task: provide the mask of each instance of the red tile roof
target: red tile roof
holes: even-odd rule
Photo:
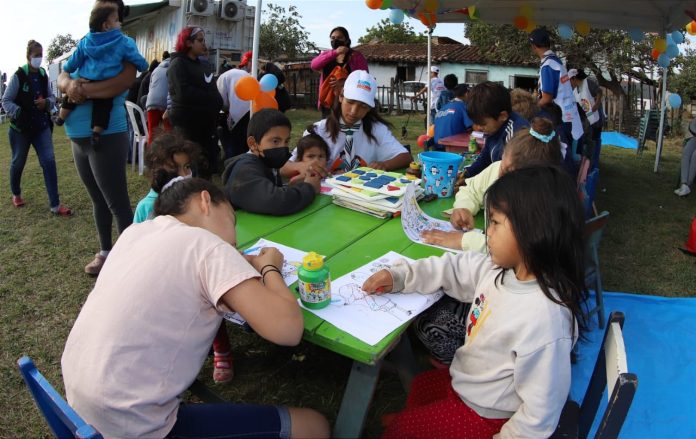
[[[531,60],[522,56],[516,56],[511,62],[503,63],[490,56],[487,58],[478,47],[462,44],[448,38],[449,42],[444,42],[441,36],[439,44],[433,44],[431,50],[432,62],[439,64],[444,62],[468,64],[512,65],[517,66],[538,67],[538,60]],[[406,62],[423,64],[427,62],[427,43],[406,43],[402,44],[382,43],[371,43],[353,47],[364,55],[368,62]]]

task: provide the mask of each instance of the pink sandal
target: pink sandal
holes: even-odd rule
[[[232,380],[234,374],[233,367],[233,358],[230,352],[224,353],[214,352],[214,361],[213,379],[215,383],[224,383],[228,382]]]

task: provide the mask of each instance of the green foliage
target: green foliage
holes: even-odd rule
[[[292,59],[297,57],[298,55],[316,51],[317,47],[309,40],[309,34],[304,28],[301,23],[302,17],[299,13],[296,6],[290,4],[287,10],[280,6],[268,3],[267,7],[263,12],[265,19],[260,26],[260,54],[265,57],[272,60],[278,59],[282,56],[287,59]]]
[[[524,60],[532,62],[539,59],[531,51],[528,39],[528,34],[515,28],[511,25],[497,25],[486,23],[479,20],[465,23],[464,36],[470,40],[471,44],[482,49],[483,56],[492,61],[505,63],[515,60],[519,60],[520,56]]]
[[[674,60],[673,64],[679,69],[679,73],[668,77],[668,89],[681,95],[683,101],[696,99],[696,49],[691,48],[687,48],[685,54],[681,54]]]
[[[54,37],[51,41],[48,47],[46,55],[47,60],[49,64],[55,59],[68,52],[77,45],[78,41],[73,39],[71,34],[70,33],[63,35],[59,34]]]
[[[367,33],[358,40],[358,44],[365,44],[376,40],[383,43],[420,43],[428,41],[426,36],[417,34],[406,20],[400,24],[393,24],[389,19],[385,18],[374,26],[366,29]]]
[[[549,29],[552,35],[553,50],[567,59],[567,65],[577,68],[589,68],[597,77],[601,85],[606,87],[616,94],[624,94],[621,84],[621,77],[625,74],[651,84],[650,73],[657,65],[651,57],[651,49],[655,36],[647,37],[640,43],[633,42],[626,31],[616,30],[594,29],[585,37],[575,34],[568,40],[561,39],[555,29]],[[474,45],[484,49],[484,56],[499,62],[508,62],[518,60],[520,56],[529,60],[539,60],[531,51],[527,33],[519,30],[511,25],[495,25],[476,21],[465,24],[465,35]]]

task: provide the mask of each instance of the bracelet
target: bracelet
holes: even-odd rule
[[[258,271],[263,275],[264,274],[263,271],[265,268],[270,267],[273,269],[278,270],[278,268],[272,264],[268,264],[261,267],[262,268]]]
[[[265,275],[269,273],[270,272],[277,272],[282,278],[282,273],[276,268],[272,268],[270,269],[269,269],[262,274],[262,280],[264,283],[265,285]]]

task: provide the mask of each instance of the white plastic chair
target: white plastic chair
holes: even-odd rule
[[[138,165],[138,169],[139,175],[142,175],[144,171],[144,152],[148,139],[148,130],[145,115],[142,109],[130,101],[126,101],[126,108],[128,116],[134,131],[133,143],[131,146],[132,169],[135,169],[135,163],[136,149],[137,147]],[[142,133],[136,117],[139,117],[143,128]]]

